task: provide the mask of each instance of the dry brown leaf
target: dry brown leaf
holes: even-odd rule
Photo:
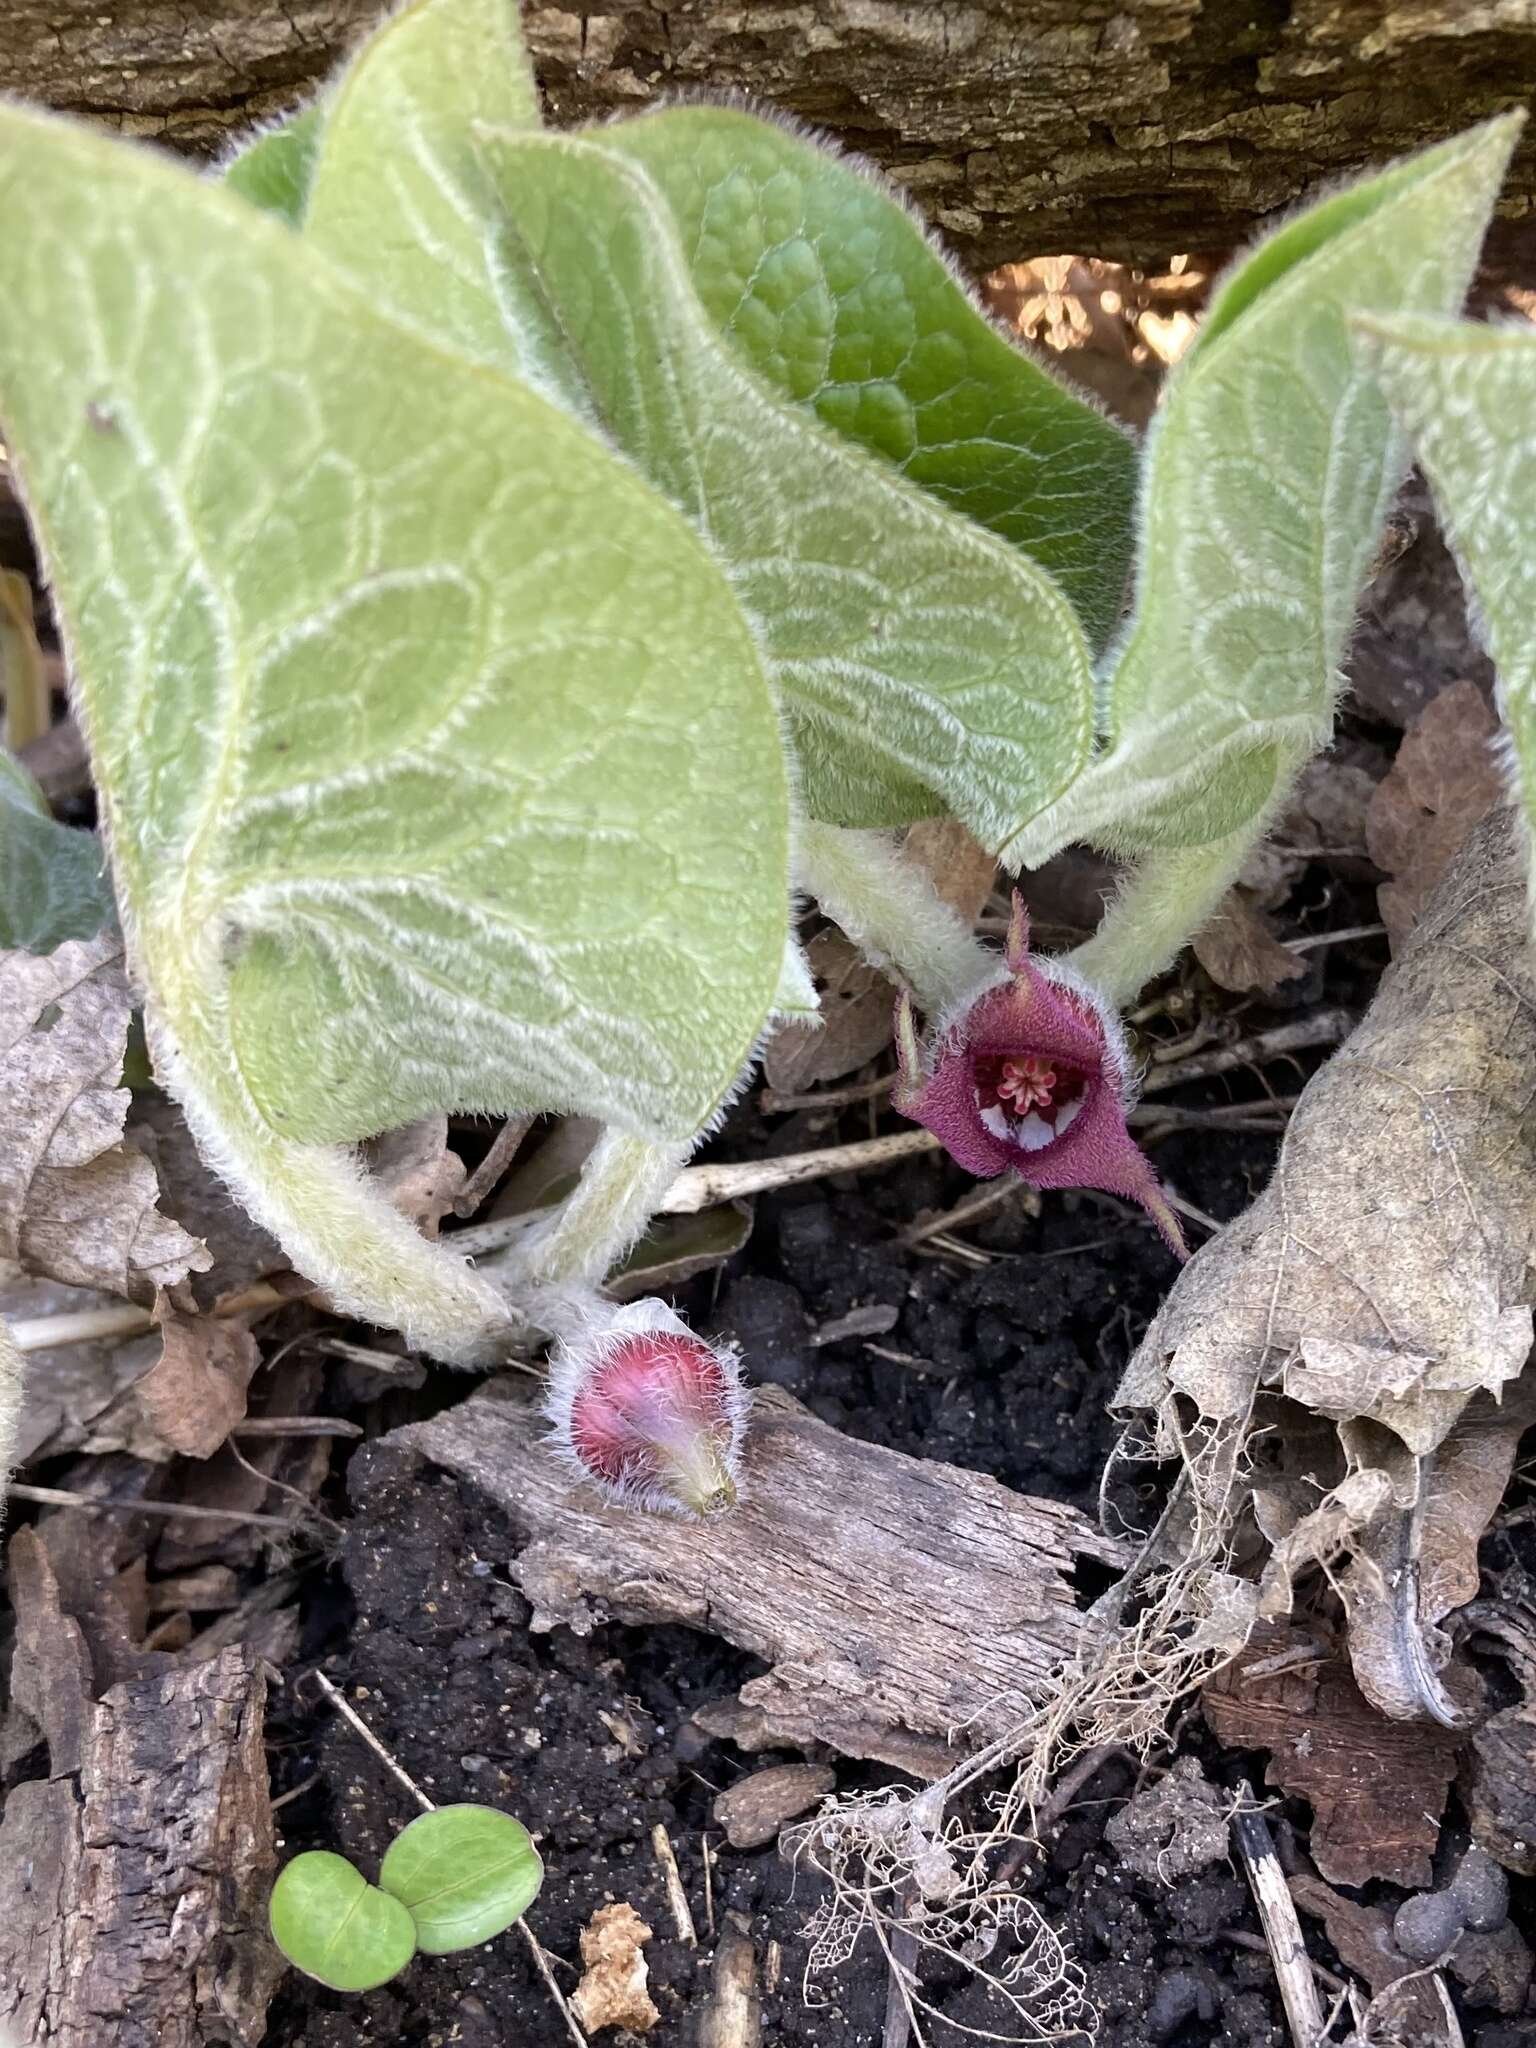
[[[1413,1888],[1429,1884],[1443,1805],[1457,1768],[1461,1737],[1447,1730],[1404,1724],[1381,1715],[1363,1698],[1342,1658],[1300,1663],[1286,1659],[1305,1649],[1308,1639],[1278,1623],[1260,1624],[1239,1660],[1205,1685],[1203,1713],[1218,1741],[1230,1746],[1270,1752],[1266,1781],[1287,1795],[1307,1799],[1314,1812],[1309,1848],[1319,1870],[1332,1882],[1354,1887],[1376,1877]]]
[[[1452,1480],[1437,1524],[1430,1514],[1444,1441],[1476,1395],[1497,1392],[1520,1373],[1531,1347],[1536,1223],[1536,1131],[1526,1109],[1536,1058],[1536,956],[1525,940],[1523,852],[1510,814],[1502,811],[1479,828],[1392,969],[1355,1035],[1308,1085],[1291,1120],[1275,1179],[1251,1210],[1203,1249],[1184,1271],[1131,1363],[1119,1394],[1121,1406],[1155,1413],[1164,1451],[1194,1455],[1196,1492],[1210,1516],[1227,1518],[1240,1491],[1248,1419],[1265,1403],[1282,1442],[1297,1400],[1317,1400],[1337,1431],[1335,1459],[1345,1473],[1385,1475],[1356,1485],[1366,1530],[1341,1533],[1363,1554],[1335,1576],[1363,1617],[1350,1645],[1361,1689],[1389,1715],[1456,1715],[1434,1678],[1445,1647],[1423,1633],[1435,1618],[1415,1604],[1430,1531],[1441,1554],[1434,1570],[1465,1575],[1469,1503],[1486,1504],[1486,1489],[1469,1490],[1455,1448],[1442,1454]],[[1379,1641],[1382,1558],[1391,1554],[1393,1649]],[[1317,1469],[1317,1492],[1341,1501],[1337,1472]]]
[[[1234,993],[1273,993],[1284,983],[1306,976],[1307,964],[1278,940],[1266,918],[1242,888],[1233,887],[1192,942],[1195,957],[1217,985]]]
[[[821,998],[820,1024],[789,1023],[781,1027],[768,1042],[763,1061],[764,1076],[771,1089],[788,1095],[843,1077],[876,1056],[891,1042],[896,994],[892,984],[863,958],[841,933],[827,928],[810,941],[805,952]]]
[[[959,820],[941,817],[921,820],[908,828],[902,843],[904,855],[927,870],[937,894],[969,925],[974,923],[987,902],[997,879],[997,858],[986,850]]]
[[[627,1902],[618,1902],[598,1909],[579,1938],[585,1972],[570,2001],[576,2019],[588,2033],[619,2027],[634,2033],[648,2032],[662,2017],[647,1991],[648,1968],[641,1950],[652,1937],[652,1930]]]
[[[451,1211],[467,1174],[462,1160],[448,1146],[448,1117],[442,1113],[428,1116],[373,1139],[365,1150],[371,1172],[397,1210],[417,1225],[428,1238],[436,1238],[443,1216]]]
[[[0,953],[0,1253],[33,1272],[151,1304],[157,1294],[212,1263],[205,1247],[157,1209],[158,1186],[151,1162],[122,1141],[130,1094],[120,1083],[131,1003],[118,937],[107,932],[88,942],[68,941],[48,957],[19,952]]]
[[[163,1297],[156,1312],[161,1331],[162,1354],[133,1391],[157,1437],[173,1452],[197,1459],[211,1457],[246,1413],[246,1390],[261,1360],[257,1343],[243,1319],[185,1314]]]
[[[1471,830],[1504,799],[1504,781],[1490,744],[1498,729],[1496,718],[1477,686],[1463,679],[1442,691],[1421,713],[1403,739],[1394,766],[1373,795],[1366,823],[1370,856],[1392,879],[1378,888],[1378,904],[1395,953],[1400,951],[1432,892]]]

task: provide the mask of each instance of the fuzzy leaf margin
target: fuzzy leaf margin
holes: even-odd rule
[[[382,1307],[423,1248],[406,1225],[359,1252],[356,1168],[319,1150],[447,1106],[580,1108],[645,1135],[692,1136],[731,1087],[771,1008],[787,936],[788,796],[776,714],[749,632],[722,579],[684,523],[591,435],[514,379],[462,359],[383,316],[313,249],[253,207],[170,163],[57,118],[0,110],[0,410],[47,564],[88,725],[156,1057],[205,1148],[299,1265],[360,1313],[411,1326]],[[455,1276],[421,1340],[451,1347],[450,1326],[491,1309],[486,1287],[438,1252]]]
[[[1352,315],[1454,310],[1462,301],[1522,117],[1492,120],[1324,201],[1246,256],[1213,301],[1205,335],[1173,373],[1146,446],[1135,614],[1106,684],[1106,748],[1077,786],[1020,834],[1008,855],[1033,866],[1072,839],[1087,837],[1126,851],[1206,845],[1258,822],[1279,788],[1328,734],[1357,594],[1401,470],[1402,442],[1380,390],[1349,347]]]
[[[1361,356],[1380,383],[1413,443],[1471,595],[1493,661],[1528,835],[1536,835],[1536,652],[1531,643],[1531,623],[1536,614],[1536,336],[1527,323],[1491,326],[1464,322],[1398,319],[1355,322]],[[1532,919],[1536,927],[1536,881],[1533,876]]]

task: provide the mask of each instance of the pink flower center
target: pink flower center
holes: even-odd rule
[[[1090,1076],[1080,1069],[1047,1055],[1023,1053],[976,1057],[973,1067],[975,1098],[983,1123],[995,1136],[1026,1151],[1039,1151],[1062,1135],[1083,1107]]]
[[[997,1098],[1017,1116],[1023,1116],[1036,1107],[1045,1110],[1051,1106],[1058,1079],[1055,1069],[1042,1057],[1033,1054],[1020,1057],[1002,1059],[995,1087]]]

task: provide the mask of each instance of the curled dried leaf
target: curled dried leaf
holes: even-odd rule
[[[1437,1677],[1447,1646],[1429,1631],[1447,1610],[1441,1598],[1467,1598],[1477,1537],[1498,1495],[1468,1474],[1454,1431],[1465,1414],[1469,1428],[1521,1373],[1532,1344],[1532,1265],[1536,1254],[1536,1138],[1526,1108],[1536,1053],[1536,959],[1525,941],[1523,859],[1510,814],[1500,811],[1480,826],[1431,902],[1355,1035],[1306,1088],[1291,1122],[1274,1181],[1247,1214],[1201,1251],[1179,1280],[1127,1370],[1120,1404],[1153,1413],[1164,1449],[1204,1443],[1191,1468],[1204,1510],[1230,1519],[1254,1445],[1248,1429],[1257,1408],[1283,1447],[1303,1415],[1332,1425],[1307,1451],[1314,1502],[1304,1521],[1281,1528],[1264,1592],[1267,1612],[1282,1610],[1290,1571],[1345,1554],[1333,1573],[1351,1610],[1351,1653],[1361,1690],[1388,1715],[1458,1720],[1461,1712]]]
[[[152,1304],[157,1294],[212,1263],[206,1248],[158,1209],[159,1186],[151,1161],[122,1141],[130,1094],[120,1085],[131,1007],[120,938],[105,932],[90,941],[69,940],[45,957],[19,951],[0,954],[0,1253],[36,1274]]]

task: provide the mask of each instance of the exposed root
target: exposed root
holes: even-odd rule
[[[914,2042],[925,2048],[933,2024],[958,2034],[1010,2043],[1092,2042],[1099,2026],[1079,1965],[1032,1900],[999,1876],[1009,1846],[1030,1842],[1057,1773],[1083,1755],[1109,1745],[1145,1756],[1165,1740],[1170,1712],[1242,1649],[1254,1620],[1257,1588],[1231,1571],[1233,1541],[1247,1488],[1251,1410],[1215,1426],[1203,1418],[1187,1430],[1169,1405],[1161,1414],[1158,1446],[1123,1439],[1117,1459],[1178,1453],[1182,1471],[1166,1510],[1131,1570],[1093,1609],[1073,1660],[1058,1673],[1047,1697],[1011,1730],[928,1788],[835,1798],[786,1841],[794,1860],[821,1876],[829,1890],[807,1927],[806,2002],[817,2003],[820,1980],[846,1962],[866,1935],[879,1945],[907,2011]],[[972,2024],[938,2012],[921,1990],[923,1957],[962,1964],[985,1991],[997,2023]],[[1007,1780],[979,1800],[989,1820],[977,1828],[946,1814],[960,1796],[983,1779],[1007,1772]]]
[[[808,1923],[804,1995],[809,2008],[830,2002],[820,1982],[847,1962],[867,1935],[882,1951],[918,2048],[927,2048],[932,2023],[964,2036],[1013,2044],[1092,2042],[1099,2024],[1081,1970],[1033,1901],[992,1876],[1005,1835],[995,1827],[975,1834],[954,1818],[946,1821],[933,1793],[897,1789],[832,1801],[820,1816],[795,1831],[788,1844],[793,1860],[821,1876],[829,1889]],[[989,2023],[972,2024],[939,2012],[922,1992],[921,1963],[925,1956],[962,1964],[982,1995]]]

